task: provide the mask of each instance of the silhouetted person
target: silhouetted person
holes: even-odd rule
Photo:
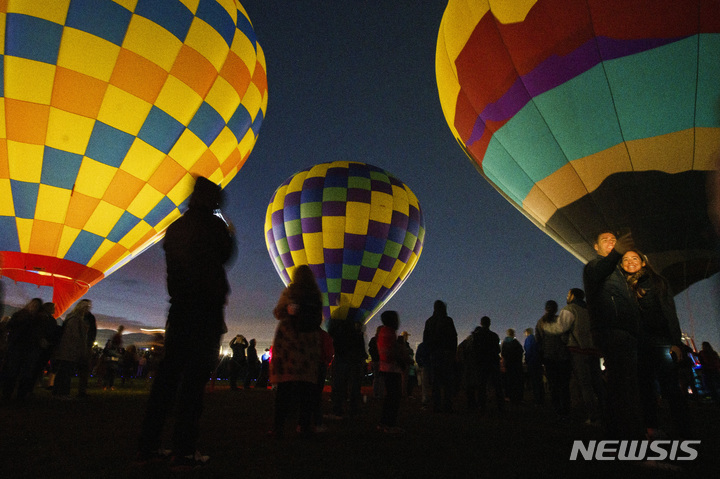
[[[414,351],[410,345],[408,339],[410,333],[404,330],[398,337],[398,341],[405,350],[407,355],[410,359],[409,364],[403,369],[402,378],[402,396],[407,397],[412,396],[415,384],[417,383],[414,355]]]
[[[507,330],[507,336],[503,341],[501,347],[501,356],[503,360],[505,368],[505,391],[506,397],[512,401],[521,401],[523,397],[524,382],[523,381],[523,347],[515,337],[515,330],[511,328]]]
[[[368,341],[368,353],[371,359],[371,363],[370,363],[373,374],[373,381],[372,385],[373,391],[373,398],[378,399],[383,398],[385,394],[384,383],[383,385],[382,377],[379,373],[380,358],[377,343],[377,335],[379,332],[382,325],[377,327],[375,335]]]
[[[465,391],[467,407],[468,411],[475,411],[479,406],[478,398],[479,392],[479,372],[477,359],[474,354],[473,341],[472,332],[467,338],[460,342],[457,349],[457,369],[456,371],[460,378],[461,389]],[[418,354],[422,348],[418,346]]]
[[[323,393],[329,368],[334,356],[334,349],[332,337],[324,329],[320,328],[319,333],[321,337],[322,347],[322,355],[318,378],[318,382],[315,386],[313,411],[312,416],[312,426],[315,432],[324,432],[328,429],[323,423],[323,410],[322,406],[323,400]]]
[[[456,352],[458,343],[457,338],[457,332],[453,320],[447,314],[447,306],[443,301],[437,300],[434,304],[434,311],[432,316],[426,320],[423,335],[423,341],[427,348],[430,359],[433,411],[438,412],[443,411],[448,412],[452,410],[452,404],[453,388],[455,379],[454,374]]]
[[[17,398],[23,400],[28,388],[27,383],[34,380],[35,369],[34,364],[39,353],[39,345],[35,333],[36,328],[39,318],[40,309],[43,303],[40,298],[34,298],[21,309],[12,315],[7,324],[7,350],[0,377],[2,381],[2,397],[6,400],[10,399],[17,386]]]
[[[704,383],[706,389],[715,403],[720,405],[720,358],[718,354],[713,348],[709,342],[706,341],[702,343],[701,351],[698,353],[701,370]]]
[[[268,387],[269,375],[269,369],[271,357],[271,353],[270,348],[266,348],[261,358],[260,372],[257,379],[255,384],[255,388],[265,389]]]
[[[500,352],[501,352],[499,336],[494,332],[490,330],[491,321],[489,317],[483,316],[480,321],[480,326],[475,329],[472,334],[472,343],[470,356],[476,363],[478,374],[478,405],[482,413],[486,411],[487,392],[487,385],[491,385],[494,391],[498,410],[502,415],[505,411],[504,396],[501,384],[500,367]]]
[[[577,288],[571,288],[566,298],[567,304],[559,313],[557,321],[543,324],[543,329],[552,334],[564,334],[567,338],[567,348],[571,356],[573,375],[577,384],[585,410],[586,422],[592,424],[600,420],[605,398],[605,388],[602,376],[600,361],[600,351],[595,347],[591,332],[590,316],[584,298],[584,290]]]
[[[171,468],[175,470],[191,469],[206,463],[209,458],[197,452],[196,445],[199,433],[199,422],[203,408],[204,389],[218,359],[221,336],[227,331],[224,319],[224,307],[229,290],[225,269],[234,252],[233,228],[213,212],[222,204],[222,189],[204,177],[198,177],[186,212],[168,228],[163,245],[166,254],[167,284],[170,302],[164,347],[164,355],[154,380],[142,428],[136,462],[140,464],[162,458],[161,443],[163,426],[173,403],[178,403],[173,435]]]
[[[120,325],[115,333],[107,342],[102,355],[102,359],[104,363],[103,385],[105,390],[109,389],[114,390],[115,377],[121,372],[122,361],[124,353],[122,334],[124,330],[124,326]]]
[[[430,373],[429,375],[430,360],[425,343],[420,343],[417,347],[415,355],[416,364],[418,369],[417,377],[421,390],[421,403],[423,408],[429,405],[430,401],[431,388],[430,387]]]
[[[332,363],[332,391],[331,396],[333,417],[338,418],[343,417],[345,404],[349,400],[349,415],[355,415],[360,411],[361,397],[361,382],[365,372],[367,356],[365,348],[365,339],[361,323],[355,321],[331,319],[329,323],[328,332],[333,339],[334,357]]]
[[[527,377],[529,385],[532,391],[534,403],[540,405],[544,403],[544,374],[540,349],[535,336],[533,332],[533,328],[527,328],[525,331],[525,339],[523,347],[525,353],[524,357],[527,371]]]
[[[247,372],[244,381],[244,389],[249,389],[258,377],[260,370],[260,360],[257,353],[256,344],[256,340],[251,338],[246,352],[247,360]]]
[[[402,391],[402,369],[410,360],[405,351],[397,341],[397,330],[399,326],[399,317],[397,311],[384,311],[381,315],[382,326],[378,332],[377,342],[380,359],[380,373],[383,377],[386,393],[383,403],[380,422],[377,429],[382,432],[394,434],[405,432],[396,425],[397,423]]]
[[[229,382],[231,390],[238,390],[237,384],[239,376],[243,378],[247,375],[247,363],[246,350],[249,345],[247,339],[241,335],[237,335],[230,341],[229,346],[233,352],[230,364],[229,378]]]
[[[536,338],[540,346],[545,372],[550,390],[551,402],[554,411],[560,418],[565,419],[569,418],[571,404],[570,393],[570,381],[572,373],[572,365],[570,353],[567,347],[567,335],[559,333],[552,333],[548,327],[557,324],[558,304],[552,300],[546,301],[544,314],[538,321],[536,327]]]
[[[57,371],[53,391],[53,395],[63,398],[68,398],[70,394],[71,378],[76,368],[78,376],[78,396],[83,398],[86,394],[90,372],[90,363],[92,356],[92,348],[96,337],[97,329],[95,317],[91,314],[92,302],[86,298],[79,301],[67,316],[63,324],[60,339],[54,353],[54,357],[57,363]]]
[[[53,378],[52,368],[49,364],[55,348],[59,340],[61,332],[61,328],[58,324],[54,316],[55,310],[55,304],[51,302],[47,302],[43,304],[39,313],[38,334],[40,348],[40,352],[38,360],[35,366],[35,378],[42,380],[43,374],[47,367],[49,374],[49,378]]]
[[[282,438],[287,418],[298,412],[300,432],[307,436],[314,431],[312,422],[315,409],[316,387],[323,361],[323,341],[320,329],[322,318],[322,302],[321,293],[311,269],[306,265],[300,265],[293,272],[292,282],[282,293],[273,313],[278,321],[272,348],[272,360],[270,364],[270,382],[276,386],[274,421],[271,435]]]

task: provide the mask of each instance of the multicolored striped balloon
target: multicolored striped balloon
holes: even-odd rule
[[[422,251],[425,234],[423,215],[417,198],[403,182],[382,169],[364,163],[339,161],[317,165],[297,173],[285,181],[274,193],[267,210],[265,225],[265,236],[267,248],[274,265],[283,282],[288,285],[295,267],[302,264],[310,265],[323,294],[324,317],[366,323],[386,303],[405,281],[415,266]]]
[[[265,59],[244,8],[235,0],[11,0],[0,3],[0,52],[2,56],[0,82],[0,256],[3,277],[52,287],[58,315],[93,285],[160,239],[167,226],[180,215],[180,209],[192,190],[194,176],[201,175],[223,186],[235,176],[254,146],[268,103]]]
[[[631,231],[637,244],[672,282],[676,291],[719,270],[717,241],[707,214],[705,186],[708,172],[715,170],[720,151],[720,1],[716,0],[550,0],[480,1],[450,0],[442,19],[436,51],[436,75],[442,107],[451,130],[484,177],[531,220],[583,262],[596,256],[592,245],[596,233],[605,227]]]

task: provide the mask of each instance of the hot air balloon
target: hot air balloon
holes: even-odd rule
[[[0,84],[0,261],[3,277],[52,287],[58,315],[96,283],[160,239],[168,225],[176,218],[191,192],[195,176],[203,176],[223,186],[235,176],[250,154],[266,111],[267,87],[265,58],[244,8],[235,0],[148,0],[126,1],[96,0],[12,0],[0,3],[2,67]]]
[[[387,302],[406,280],[415,266],[422,251],[425,233],[422,211],[416,197],[404,183],[386,171],[364,163],[338,161],[313,166],[297,173],[286,180],[275,192],[268,206],[264,228],[267,248],[276,270],[285,284],[289,284],[295,267],[306,263],[312,269],[323,295],[323,314],[326,319],[355,321],[364,324]]]
[[[592,246],[596,233],[606,228],[631,232],[638,247],[647,253],[653,265],[669,278],[676,293],[719,270],[717,240],[707,211],[706,182],[720,155],[720,4],[719,0],[591,0],[580,2],[569,0],[464,1],[450,0],[443,16],[436,50],[436,75],[442,109],[453,134],[484,178],[534,223],[583,262],[596,257]]]

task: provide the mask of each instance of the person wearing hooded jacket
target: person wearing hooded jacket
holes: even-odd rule
[[[171,469],[180,471],[202,466],[209,459],[196,450],[205,386],[218,359],[221,336],[227,331],[224,319],[224,306],[230,290],[224,269],[236,252],[232,226],[215,213],[221,206],[223,198],[221,188],[204,177],[197,177],[186,212],[168,228],[163,245],[166,256],[167,274],[167,287],[170,298],[170,307],[166,325],[165,356],[158,368],[153,384],[142,428],[136,462],[141,464],[161,458],[166,452],[161,447],[161,436],[165,421],[173,403],[177,403],[177,412],[173,435]]]

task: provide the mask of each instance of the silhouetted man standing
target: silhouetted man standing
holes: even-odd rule
[[[447,307],[443,301],[437,300],[434,304],[434,314],[426,321],[423,336],[423,342],[426,346],[430,360],[430,371],[431,377],[433,410],[437,412],[441,411],[450,412],[452,408],[452,399],[454,376],[454,364],[457,347],[457,334],[454,322],[447,314]]]
[[[505,409],[504,396],[501,384],[500,365],[500,354],[501,350],[499,336],[494,332],[490,330],[491,321],[489,317],[483,316],[480,321],[480,326],[473,331],[472,336],[471,357],[476,362],[478,374],[479,394],[478,401],[480,410],[484,413],[486,409],[487,393],[488,382],[493,387],[495,395],[497,407],[500,414],[504,414]]]
[[[165,356],[160,365],[151,392],[143,425],[136,462],[140,464],[162,458],[161,439],[165,419],[176,399],[177,403],[175,427],[173,431],[171,469],[177,471],[193,469],[206,463],[209,458],[196,451],[205,385],[217,361],[221,337],[227,330],[224,319],[224,307],[229,289],[224,268],[233,255],[235,247],[231,226],[214,213],[222,204],[222,189],[202,176],[196,181],[187,212],[168,228],[163,245],[166,255],[168,292],[170,297],[170,306],[166,327]]]

